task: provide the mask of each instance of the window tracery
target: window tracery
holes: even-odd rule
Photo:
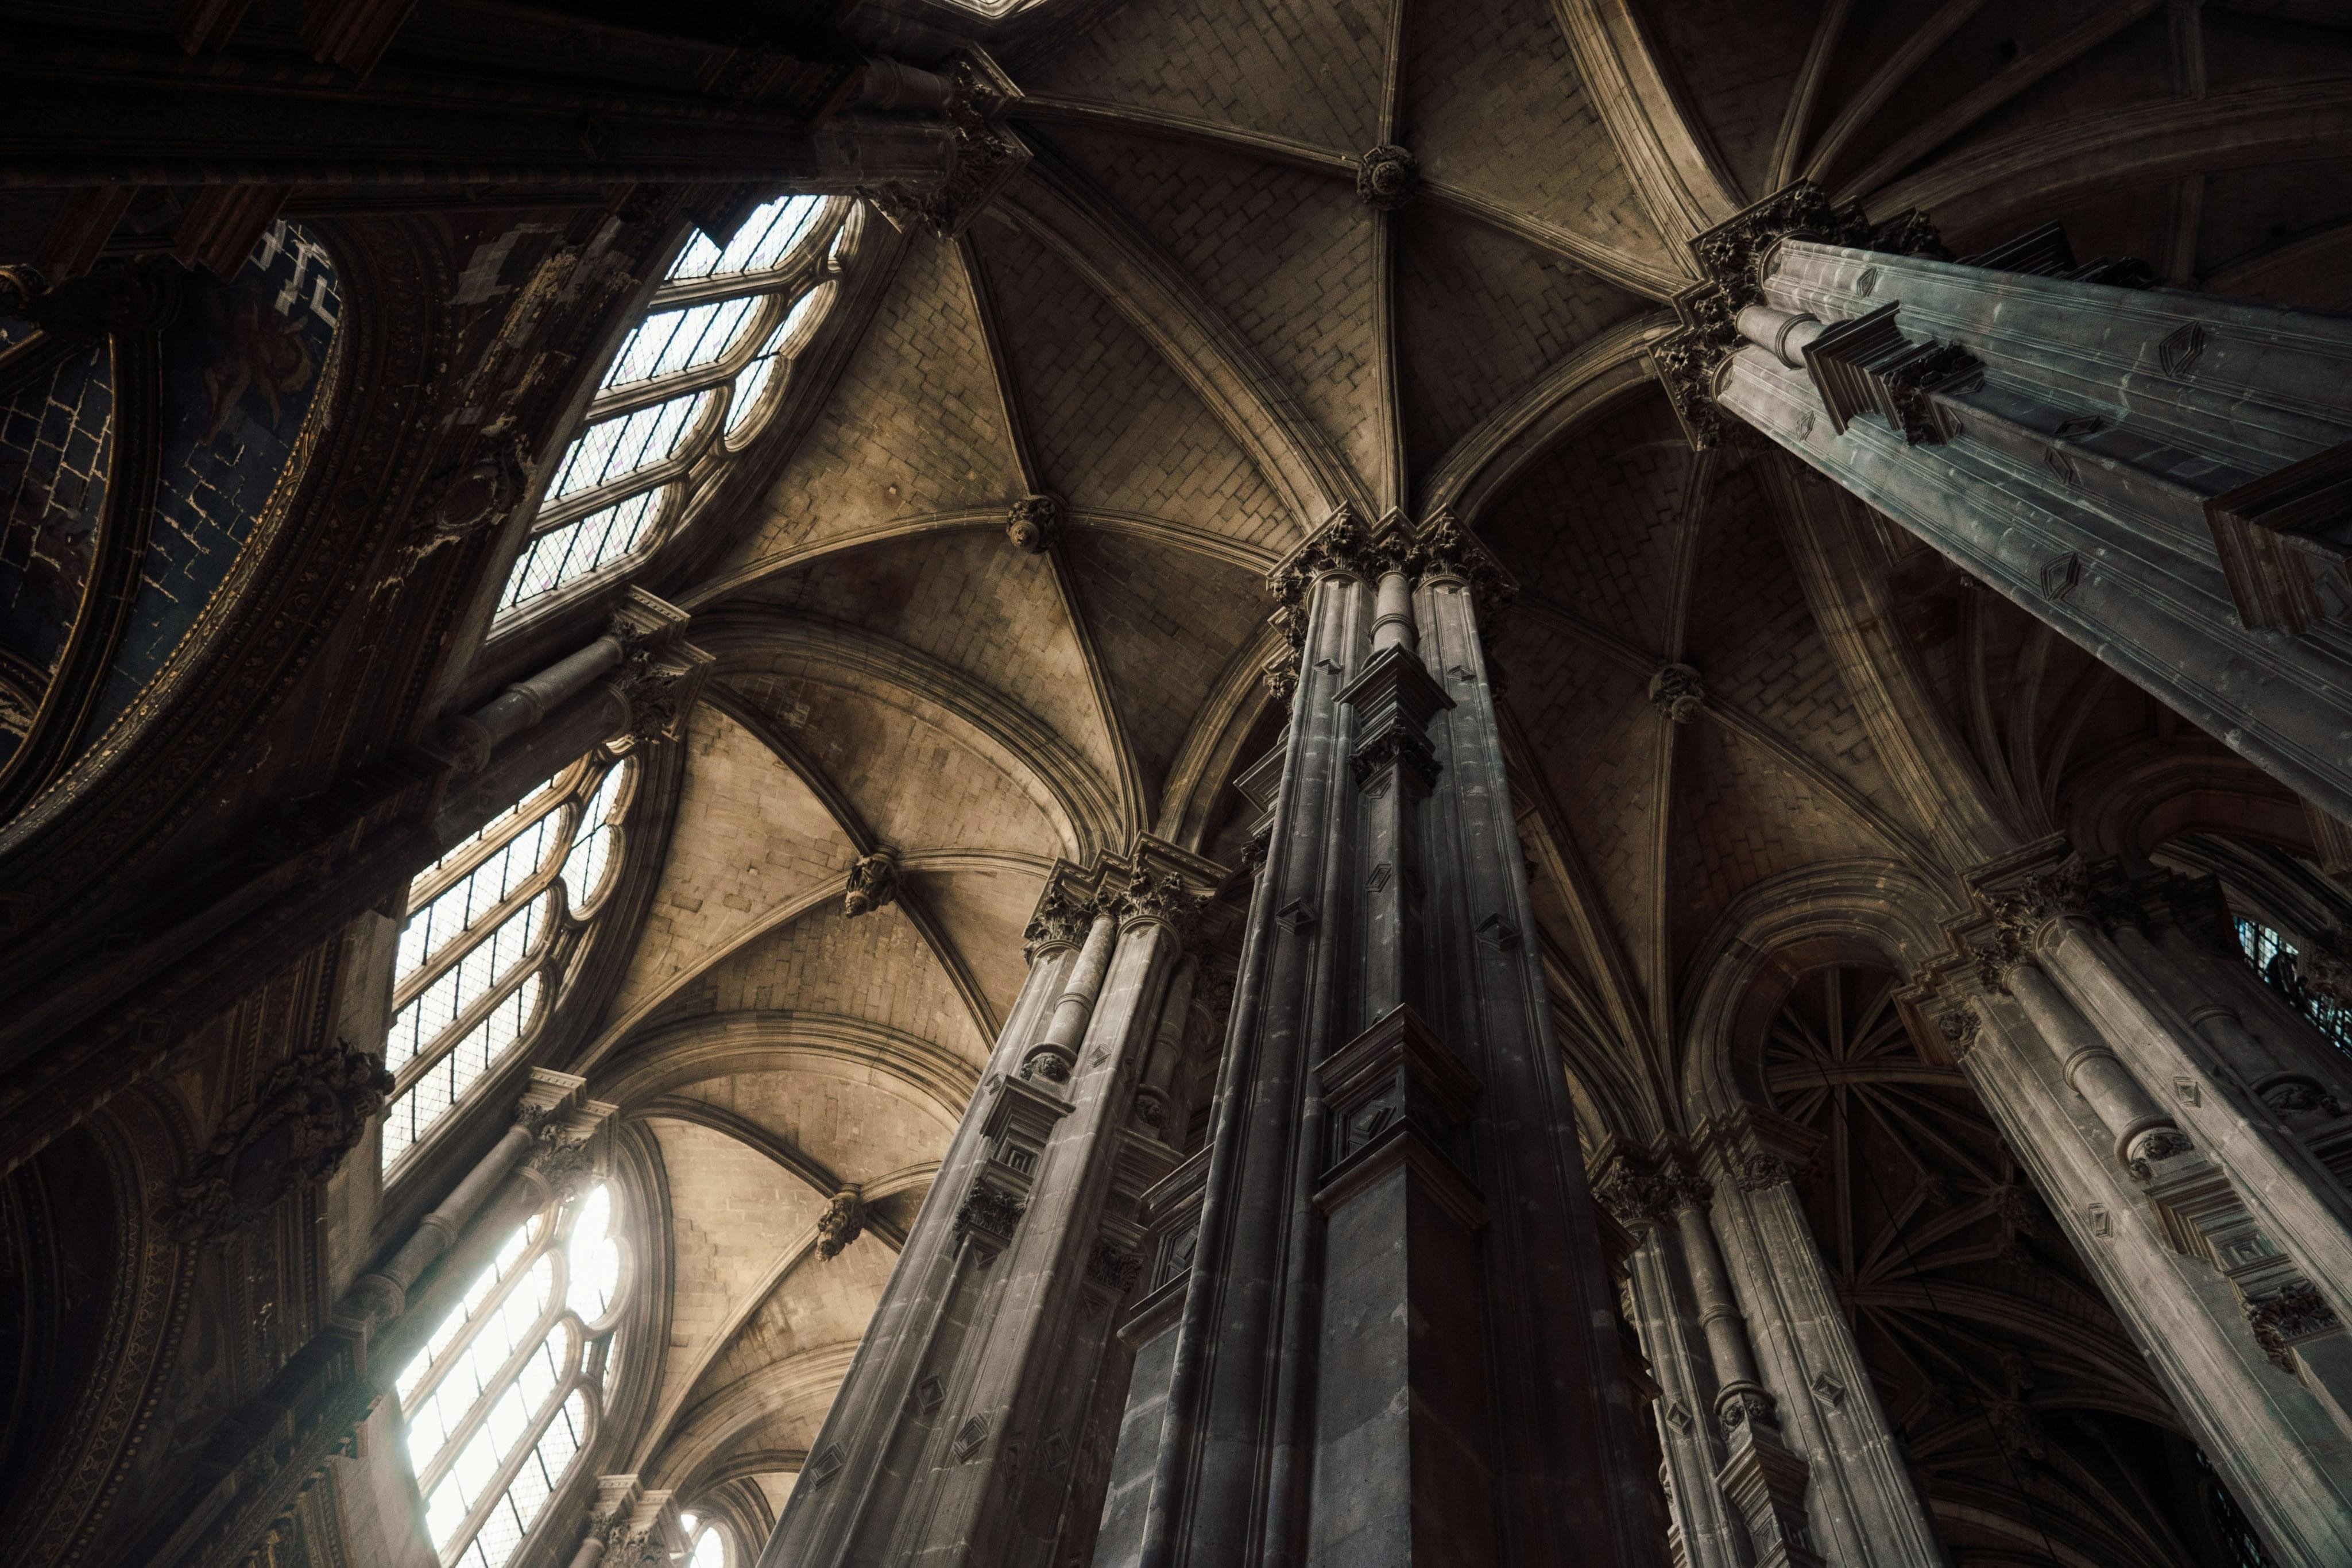
[[[394,967],[394,1016],[384,1045],[385,1066],[394,1073],[394,1092],[383,1115],[381,1161],[387,1179],[404,1156],[427,1135],[489,1071],[510,1055],[536,1029],[556,982],[552,960],[562,935],[593,921],[612,877],[636,768],[632,757],[607,763],[593,755],[552,778],[419,874],[411,883],[408,918],[399,936]]]
[[[778,403],[791,366],[830,306],[857,219],[846,199],[798,195],[780,198],[756,210],[723,247],[696,230],[613,358],[579,432],[562,456],[500,601],[499,616],[508,615],[639,552],[678,526],[724,462],[754,436]]]
[[[705,1523],[695,1532],[686,1568],[728,1568],[728,1552],[726,1537],[717,1525]]]
[[[600,1184],[567,1202],[561,1199],[519,1225],[396,1379],[407,1454],[424,1503],[426,1533],[445,1568],[506,1568],[593,1440],[603,1415],[603,1393],[615,1372],[617,1323],[629,1282],[628,1260],[610,1186]]]

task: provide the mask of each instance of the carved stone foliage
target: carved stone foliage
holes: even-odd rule
[[[845,918],[856,918],[896,901],[899,886],[899,873],[895,856],[887,850],[858,858],[849,873],[843,908]]]
[[[299,1182],[328,1177],[357,1141],[394,1084],[379,1055],[352,1051],[339,1040],[292,1056],[274,1069],[251,1099],[228,1115],[163,1218],[188,1239],[225,1234],[267,1213]]]
[[[2242,1310],[2258,1343],[2271,1361],[2291,1374],[2295,1368],[2292,1347],[2295,1342],[2336,1330],[2341,1325],[2336,1312],[2307,1281],[2299,1281],[2263,1300],[2245,1303]]]
[[[859,190],[897,228],[921,226],[942,239],[956,236],[1026,166],[1032,155],[1026,144],[1001,121],[1004,108],[1018,93],[1009,78],[977,49],[970,49],[945,70],[952,85],[945,112],[952,130],[949,169],[938,185],[922,191],[898,181]]]
[[[1704,709],[1706,692],[1703,679],[1698,671],[1685,664],[1671,663],[1662,666],[1652,677],[1649,686],[1649,700],[1660,713],[1676,724],[1687,724],[1695,721]]]
[[[1353,752],[1351,758],[1354,776],[1360,787],[1369,784],[1378,776],[1392,768],[1410,774],[1424,793],[1433,787],[1441,770],[1433,744],[1425,737],[1402,726],[1384,728]]]
[[[1741,342],[1734,322],[1740,308],[1761,301],[1761,274],[1775,244],[1790,237],[1948,261],[1952,256],[1923,214],[1909,210],[1882,223],[1871,223],[1858,203],[1839,206],[1816,183],[1801,179],[1691,240],[1691,249],[1703,280],[1675,296],[1675,304],[1683,326],[1652,350],[1654,361],[1694,447],[1703,449],[1720,440],[1724,424],[1713,393],[1713,380],[1722,362]]]
[[[1141,1271],[1140,1255],[1107,1239],[1097,1239],[1090,1254],[1087,1272],[1088,1282],[1123,1297],[1133,1286]]]
[[[858,1191],[852,1187],[835,1194],[827,1209],[818,1221],[818,1251],[821,1258],[827,1260],[836,1257],[863,1233],[866,1216],[866,1207]]]
[[[1048,494],[1031,494],[1013,503],[1007,510],[1006,534],[1013,546],[1026,553],[1044,554],[1059,538],[1065,511],[1059,498]]]
[[[1400,570],[1414,580],[1454,580],[1469,583],[1483,616],[1507,607],[1517,593],[1517,582],[1481,542],[1462,525],[1450,508],[1439,508],[1416,528],[1399,511],[1391,511],[1377,527],[1368,528],[1350,507],[1341,505],[1315,534],[1273,570],[1266,587],[1276,606],[1268,621],[1295,651],[1304,646],[1306,592],[1317,577],[1335,570],[1365,579]]]
[[[1973,1049],[1980,1026],[1979,1015],[1968,1004],[1961,1004],[1937,1016],[1937,1023],[1938,1030],[1955,1061],[1964,1061]]]
[[[1705,1205],[1711,1196],[1711,1186],[1683,1160],[1670,1153],[1659,1155],[1625,1146],[1610,1151],[1592,1186],[1593,1197],[1618,1223],[1633,1233],[1670,1227],[1680,1208]]]
[[[1033,964],[1041,951],[1053,946],[1076,946],[1082,943],[1096,912],[1090,900],[1075,897],[1058,883],[1050,887],[1024,932],[1024,955]]]
[[[982,1182],[974,1184],[957,1213],[953,1233],[960,1239],[969,1232],[976,1231],[1001,1240],[1009,1240],[1026,1207],[1018,1197],[994,1186]]]
[[[1369,149],[1359,160],[1356,189],[1360,201],[1378,211],[1392,211],[1405,204],[1412,195],[1420,180],[1417,161],[1410,150],[1396,144],[1381,144]]]
[[[1139,874],[1118,898],[1118,910],[1123,925],[1150,921],[1165,925],[1181,943],[1189,943],[1197,927],[1202,901],[1186,887],[1181,878],[1171,871],[1155,875]]]

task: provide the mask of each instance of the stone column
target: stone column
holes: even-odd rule
[[[1654,1407],[1670,1517],[1669,1553],[1679,1568],[1746,1568],[1751,1560],[1744,1523],[1715,1480],[1726,1459],[1723,1445],[1708,1415],[1716,1404],[1718,1375],[1683,1262],[1670,1197],[1673,1184],[1655,1155],[1618,1145],[1612,1138],[1596,1151],[1591,1165],[1595,1197],[1637,1243],[1627,1260],[1633,1320],[1660,1391]]]
[[[2014,995],[1976,988],[1956,968],[1950,979],[1969,998],[1944,1002],[1937,1020],[1959,1063],[2141,1351],[2199,1446],[2213,1460],[2256,1527],[2273,1562],[2300,1568],[2352,1562],[2352,1444],[2318,1397],[2269,1358],[2246,1326],[2236,1293],[2210,1260],[2189,1254],[2176,1227],[2115,1155],[2116,1133],[2063,1082],[2062,1049],[2041,1038]]]
[[[2126,915],[2115,890],[2097,887],[2082,863],[2052,840],[1982,869],[1970,879],[1993,916],[1993,934],[1972,950],[1982,979],[2005,988],[2063,1062],[2066,1079],[2115,1135],[2116,1157],[2179,1230],[2193,1237],[2240,1295],[2247,1326],[2275,1364],[2304,1380],[2352,1434],[2352,1335],[2345,1332],[2344,1288],[2352,1279],[2352,1204],[2333,1176],[2266,1113],[2260,1114],[2216,1074],[2211,1040],[2241,1056],[2260,1047],[2225,1009],[2193,1009],[2210,1040],[2167,993],[2179,979],[2158,981],[2125,960],[2093,914]],[[2144,948],[2146,939],[2134,933],[2120,939]]]
[[[1804,1497],[1816,1549],[1839,1568],[1907,1568],[1943,1563],[1946,1558],[1857,1345],[1793,1183],[1795,1168],[1810,1160],[1819,1134],[1766,1111],[1746,1106],[1731,1116],[1710,1119],[1701,1129],[1714,1198],[1706,1216],[1719,1247],[1762,1384],[1777,1400],[1777,1424],[1810,1471]]]
[[[1394,513],[1374,532],[1343,511],[1276,573],[1278,615],[1298,652],[1291,718],[1265,862],[1253,900],[1181,1307],[1139,1351],[1097,1564],[1650,1563],[1657,1550],[1609,1292],[1530,933],[1534,930],[1477,623],[1502,575],[1446,518],[1416,531]],[[1407,628],[1395,580],[1414,581]]]
[[[1058,866],[1030,930],[1032,969],[809,1459],[761,1561],[768,1566],[1057,1563],[1090,1542],[1103,1441],[1088,1442],[1090,1426],[1108,1423],[1097,1383],[1124,1381],[1124,1354],[1112,1341],[1114,1315],[1139,1276],[1138,1198],[1177,1162],[1138,1105],[1138,1089],[1200,898],[1221,879],[1218,867],[1145,836],[1123,860],[1106,857],[1087,872]]]
[[[2171,290],[2119,286],[2129,267],[2074,265],[2054,226],[1997,251],[1955,263],[1916,214],[1876,226],[1801,182],[1693,241],[1705,280],[1676,300],[1687,326],[1658,350],[1661,366],[1695,441],[1712,440],[1728,415],[1761,432],[2336,817],[2352,817],[2352,545],[2339,493],[2352,475],[2352,319]]]

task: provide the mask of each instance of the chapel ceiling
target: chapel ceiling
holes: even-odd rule
[[[1232,862],[1244,825],[1229,779],[1273,745],[1260,578],[1336,507],[1459,510],[1520,578],[1520,603],[1495,629],[1519,810],[1561,1036],[1593,1131],[1657,1132],[1680,1103],[1675,1042],[1691,980],[1759,886],[1823,866],[1906,862],[1944,885],[1998,836],[2063,826],[2086,779],[2149,747],[2200,745],[2141,696],[1876,520],[1754,447],[1692,454],[1642,359],[1687,273],[1688,236],[1801,173],[1884,215],[1919,202],[1963,250],[2065,214],[2083,255],[2138,253],[2169,277],[2327,303],[2352,199],[2347,183],[2284,178],[2321,78],[2352,70],[2352,43],[2304,5],[2208,6],[2187,36],[2153,3],[1624,6],[1611,0],[1374,5],[1145,0],[1098,8],[1074,39],[1067,8],[1045,0],[987,36],[1029,98],[1013,119],[1035,162],[960,239],[899,235],[869,213],[850,267],[874,281],[837,313],[838,371],[793,392],[806,406],[757,505],[697,524],[725,542],[666,595],[687,606],[719,670],[694,725],[666,863],[635,958],[583,1070],[644,1135],[668,1182],[676,1300],[654,1421],[632,1460],[652,1486],[754,1481],[772,1510],[787,1491],[1023,977],[1021,931],[1055,860],[1084,862],[1150,831]],[[1359,193],[1365,152],[1384,143],[1411,149],[1419,186],[1393,208]],[[897,901],[851,919],[841,899],[853,863],[884,848],[901,868]],[[1007,539],[1007,510],[1031,495],[1059,498],[1059,537],[1034,554]],[[816,1221],[850,1187],[870,1204],[864,1236],[826,1259]],[[2117,134],[2088,104],[2195,122],[2179,141]],[[1652,695],[1663,666],[1695,671],[1701,695],[1679,715]]]

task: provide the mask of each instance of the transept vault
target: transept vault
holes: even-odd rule
[[[866,0],[652,6],[611,0],[19,0],[0,58],[0,1557],[28,1568],[1065,1568],[1610,1563],[1630,1568],[2340,1568],[2352,1555],[2352,11],[2335,0]]]

